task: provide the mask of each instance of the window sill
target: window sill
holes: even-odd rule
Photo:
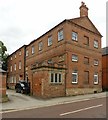
[[[62,85],[62,83],[50,83],[50,85]]]
[[[78,85],[78,82],[72,82],[72,84],[77,85]]]
[[[72,41],[78,42],[78,40],[76,40],[72,39]]]

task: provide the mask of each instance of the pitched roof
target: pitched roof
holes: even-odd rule
[[[102,55],[108,55],[108,47],[104,47],[103,49],[102,47]]]
[[[101,36],[102,38],[102,36],[98,30],[95,26],[87,16],[83,17],[80,17],[72,19],[69,19],[69,21],[78,25],[84,28],[90,30],[88,31],[92,31],[92,32],[97,34]]]

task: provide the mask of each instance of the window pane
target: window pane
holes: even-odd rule
[[[98,74],[94,74],[94,84],[98,84]]]
[[[21,60],[19,63],[19,69],[21,69]]]
[[[53,73],[51,73],[51,82],[53,82]]]
[[[72,40],[73,40],[77,41],[78,35],[76,32],[72,32]]]
[[[98,60],[94,60],[94,65],[98,66]]]
[[[34,50],[34,46],[32,46],[32,53],[33,55],[35,51]]]
[[[21,51],[20,50],[19,55],[21,55]]]
[[[28,55],[28,49],[26,52],[26,58]]]
[[[41,51],[43,46],[42,42],[39,42],[39,51]]]
[[[77,83],[78,78],[78,74],[74,72],[73,74],[72,72],[72,83]]]
[[[52,36],[51,36],[49,37],[48,38],[48,46],[52,45]]]
[[[58,33],[58,41],[63,40],[64,39],[63,34],[63,30],[60,30]]]
[[[96,40],[94,40],[94,48],[98,48],[98,41]]]
[[[61,82],[61,74],[59,74],[59,82]]]
[[[55,82],[57,82],[57,73],[55,73]]]
[[[76,55],[72,55],[72,61],[78,61],[78,56]]]

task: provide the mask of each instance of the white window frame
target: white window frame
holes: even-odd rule
[[[78,83],[78,73],[77,72],[73,72],[72,75],[72,83],[76,83],[74,84]],[[73,75],[77,76],[76,77],[76,81],[77,82],[73,81]]]
[[[19,61],[19,70],[21,70],[21,65],[22,65],[21,61]]]
[[[48,46],[51,46],[52,44],[52,35],[48,37]]]
[[[38,43],[39,51],[41,51],[43,47],[43,45],[42,41]]]
[[[74,54],[72,54],[72,62],[77,62],[78,60],[78,56]]]
[[[35,52],[35,49],[33,45],[32,47],[32,54],[36,53]]]
[[[99,61],[98,60],[94,60],[94,66],[98,66],[99,65]]]
[[[58,41],[60,41],[64,39],[64,36],[63,29],[62,29],[58,31]]]
[[[98,40],[94,40],[94,48],[98,48],[99,47],[98,42]]]
[[[57,84],[55,83],[59,84],[62,83],[62,74],[61,73],[55,73],[51,72],[50,75],[50,83],[54,83]],[[53,82],[51,82],[51,74],[53,74]],[[57,74],[57,82],[55,82],[55,75]],[[60,78],[59,74],[60,76],[61,74],[61,80],[58,78]]]
[[[97,72],[95,75],[94,73],[94,84],[98,84],[99,81],[98,74]],[[95,80],[96,77],[96,82]]]
[[[72,32],[72,40],[77,41],[78,41],[78,33],[76,32]]]

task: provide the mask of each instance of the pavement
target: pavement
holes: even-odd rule
[[[108,96],[107,92],[104,92],[92,94],[81,95],[73,96],[66,97],[62,97],[47,99],[40,99],[35,97],[22,94],[18,93],[17,93],[13,90],[7,90],[8,98],[9,96],[9,101],[5,103],[0,103],[0,111],[3,112],[15,111],[24,110],[30,109],[43,107],[56,105],[63,104],[71,103],[75,102],[84,101],[92,99],[101,98]]]

